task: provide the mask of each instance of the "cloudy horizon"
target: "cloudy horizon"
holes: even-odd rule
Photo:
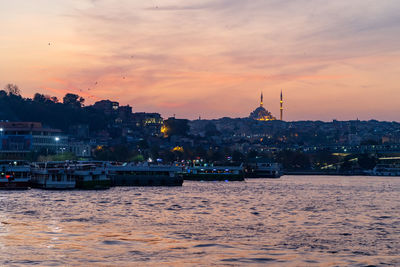
[[[400,5],[395,1],[333,1],[307,0],[289,1],[266,0],[162,1],[108,1],[104,0],[70,1],[63,0],[13,1],[0,0],[1,19],[0,36],[0,87],[12,82],[21,88],[23,97],[32,97],[35,92],[61,97],[68,92],[82,95],[89,105],[100,99],[108,99],[131,105],[135,111],[158,112],[165,117],[193,118],[246,117],[258,105],[260,93],[264,92],[264,106],[277,117],[279,113],[279,93],[284,90],[285,120],[379,119],[399,122],[400,98],[398,79],[400,68]]]

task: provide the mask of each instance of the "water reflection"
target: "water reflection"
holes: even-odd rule
[[[400,208],[400,178],[344,177],[283,177],[278,180],[255,179],[244,182],[214,183],[185,182],[183,187],[173,188],[116,188],[106,191],[72,191],[60,192],[33,190],[22,192],[1,192],[0,203],[0,265],[13,265],[121,265],[143,264],[152,265],[248,265],[328,265],[371,265],[400,264],[400,222],[398,212]]]

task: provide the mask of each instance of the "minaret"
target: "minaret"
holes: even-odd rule
[[[261,96],[260,107],[263,107],[263,94],[261,91]]]
[[[281,89],[280,100],[280,120],[283,121],[283,98],[282,91]]]

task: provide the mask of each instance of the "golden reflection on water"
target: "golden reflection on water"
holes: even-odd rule
[[[245,182],[213,183],[185,182],[183,187],[169,188],[116,188],[106,191],[71,191],[59,192],[32,190],[21,192],[2,192],[0,199],[0,265],[103,265],[107,266],[158,265],[178,266],[195,265],[234,265],[307,266],[368,265],[400,264],[399,256],[400,222],[398,212],[400,208],[400,179],[392,178],[348,177],[284,177],[278,180],[254,179]]]

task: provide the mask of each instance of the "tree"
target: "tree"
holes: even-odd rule
[[[63,104],[72,106],[77,107],[82,107],[85,100],[83,97],[81,97],[78,95],[70,93],[67,93],[63,98]]]
[[[37,102],[42,103],[46,102],[46,98],[43,94],[37,93],[35,93],[33,100],[33,101]]]
[[[9,95],[15,95],[19,96],[20,94],[20,90],[18,86],[14,84],[7,84],[4,88],[4,89],[8,94]]]
[[[144,160],[144,156],[140,154],[136,154],[138,155],[133,156],[128,160],[131,161],[132,161],[136,163],[141,162],[145,161]]]

